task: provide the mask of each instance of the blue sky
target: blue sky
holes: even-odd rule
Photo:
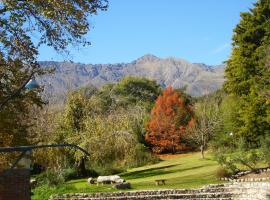
[[[92,45],[88,47],[70,48],[70,56],[58,54],[48,47],[41,47],[40,50],[39,60],[53,60],[57,61],[68,60],[84,63],[108,63],[129,62],[145,54],[150,53],[162,58],[171,56],[185,59],[191,62],[211,64],[220,64],[228,58],[231,48],[231,40],[233,29],[240,19],[240,12],[247,11],[256,0],[109,0],[110,5],[108,10],[90,18],[92,29],[87,36],[87,39],[91,41]]]

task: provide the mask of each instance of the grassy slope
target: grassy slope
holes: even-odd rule
[[[162,158],[162,161],[157,164],[136,168],[132,169],[127,172],[120,174],[121,178],[122,177],[132,184],[132,190],[150,189],[173,188],[188,188],[199,187],[206,184],[214,183],[218,182],[215,177],[215,173],[218,166],[216,162],[209,156],[204,160],[199,159],[200,155],[197,153],[192,153],[188,154],[184,154],[167,157]],[[85,179],[80,179],[76,180],[70,181],[64,185],[58,188],[49,190],[48,188],[41,188],[34,191],[35,195],[32,200],[40,200],[42,195],[44,200],[45,199],[44,195],[49,196],[50,193],[61,193],[84,192],[107,192],[116,191],[109,185],[103,186],[89,185]],[[167,179],[167,184],[163,186],[156,186],[154,180],[158,179]]]

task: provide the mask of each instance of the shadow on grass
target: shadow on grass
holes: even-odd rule
[[[174,178],[170,180],[170,181],[179,186],[188,187],[192,186],[190,187],[198,186],[196,187],[203,185],[218,182],[220,182],[215,179],[216,178],[211,176],[213,175],[202,174],[199,178],[198,175],[190,175],[181,177],[181,183],[179,184],[180,183],[177,184],[178,180],[179,182],[179,178]]]
[[[165,169],[171,168],[179,165],[175,164],[173,165],[169,165],[160,167],[152,168],[141,170],[130,172],[128,172],[120,174],[122,176],[126,178],[132,178],[130,179],[141,178],[136,176],[138,175],[143,175],[143,177],[146,177],[158,175],[161,171],[162,173],[164,168]],[[145,175],[147,176],[144,176]]]
[[[73,180],[66,182],[66,184],[70,184],[79,183],[87,183],[87,178],[83,179],[79,179]]]
[[[209,166],[211,166],[211,164],[207,164],[209,165],[201,165],[187,168],[171,170],[168,171],[168,170],[165,171],[164,169],[167,169],[173,167],[178,165],[171,165],[162,167],[154,168],[147,169],[138,171],[121,174],[124,178],[128,180],[131,179],[147,178],[148,177],[157,176],[161,175],[174,173],[179,172],[183,172],[185,171],[197,169]]]

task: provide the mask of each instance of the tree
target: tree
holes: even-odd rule
[[[4,0],[0,2],[0,44],[1,48],[0,53],[0,80],[1,84],[0,91],[0,111],[3,110],[4,106],[18,95],[22,95],[21,91],[29,80],[36,74],[41,74],[43,71],[36,59],[38,54],[38,47],[44,44],[53,47],[56,51],[63,52],[71,44],[81,44],[86,45],[90,43],[83,37],[89,30],[90,26],[88,20],[88,16],[94,14],[99,10],[105,10],[107,7],[107,0],[67,0],[69,1],[60,0],[56,1],[52,0],[32,0],[28,1],[20,0]],[[21,66],[20,70],[16,70],[16,75],[14,78],[13,73],[16,68],[13,66]],[[19,84],[11,84],[17,79]],[[35,34],[35,40],[32,38]]]
[[[83,125],[83,121],[86,116],[87,102],[87,100],[85,96],[80,93],[76,92],[72,92],[68,97],[68,99],[65,108],[64,118],[66,127],[70,129],[73,133],[80,132],[81,129],[82,131]]]
[[[150,120],[147,126],[147,133],[145,137],[146,141],[150,143],[154,152],[158,152],[160,153],[166,151],[174,153],[180,148],[180,138],[184,133],[186,129],[190,124],[191,120],[193,117],[192,105],[189,103],[185,104],[186,101],[182,98],[182,95],[173,90],[171,86],[164,90],[162,95],[158,97],[158,98],[151,112]]]
[[[4,0],[0,2],[0,136],[2,140],[8,142],[2,145],[26,145],[29,141],[30,134],[28,129],[33,123],[33,118],[30,114],[32,107],[37,105],[41,106],[43,102],[40,95],[42,88],[29,91],[24,88],[30,79],[47,72],[48,70],[41,69],[37,61],[38,49],[41,45],[47,45],[59,52],[65,52],[69,44],[81,44],[86,45],[90,43],[84,37],[90,28],[87,18],[99,10],[107,10],[107,0],[69,0],[65,1],[61,0]]]
[[[137,105],[141,107],[145,108],[150,111],[156,99],[161,92],[161,88],[155,81],[140,77],[125,77],[118,82],[114,84],[110,83],[105,85],[91,97],[89,104],[96,113],[106,113],[110,111],[115,110],[119,108],[127,108],[131,106],[135,106]]]
[[[213,137],[215,133],[215,132],[220,125],[221,123],[221,119],[219,111],[219,107],[218,102],[215,101],[215,99],[212,99],[208,96],[204,96],[201,101],[195,104],[195,115],[193,124],[189,127],[188,132],[186,135],[187,139],[190,139],[200,146],[201,156],[202,159],[204,159],[204,152],[209,142]]]
[[[29,139],[32,135],[28,128],[34,124],[34,118],[31,114],[31,109],[36,106],[40,107],[43,103],[39,94],[40,89],[35,89],[33,90],[23,90],[11,103],[2,110],[0,108],[0,146],[11,146],[26,145],[30,143]],[[11,87],[19,87],[21,79],[22,79],[28,76],[20,71],[23,67],[17,63],[12,66],[10,66],[10,70],[8,74],[11,78],[6,82],[0,83],[0,101],[5,98],[2,97],[11,90]],[[14,157],[14,154],[3,154],[0,159],[0,163],[6,163],[1,167],[7,167]],[[6,68],[0,68],[0,76],[3,75],[4,77],[7,72]],[[8,87],[5,86],[8,85]]]
[[[113,93],[117,96],[117,101],[122,104],[128,104],[126,105],[135,104],[143,104],[147,107],[151,109],[152,106],[155,101],[160,94],[161,92],[161,88],[156,82],[156,81],[141,77],[125,77],[116,84],[113,89]]]
[[[76,144],[84,148],[91,154],[90,159],[90,166],[107,171],[101,173],[111,173],[110,170],[114,168],[121,169],[131,166],[136,166],[149,161],[152,157],[143,145],[139,143],[139,136],[141,129],[137,123],[142,122],[145,114],[145,108],[144,110],[137,106],[125,108],[120,107],[115,110],[110,110],[106,113],[102,113],[92,112],[92,108],[84,104],[78,103],[74,104],[73,98],[71,102],[69,99],[64,115],[63,114],[65,123],[63,123],[58,133],[55,133],[61,138],[68,143]],[[65,153],[73,162],[72,167],[76,167],[79,172],[83,172],[85,163],[81,153],[70,151]],[[74,121],[79,121],[78,129],[74,126]],[[78,98],[75,102],[81,101]],[[83,113],[84,114],[76,115],[79,113]],[[75,112],[79,109],[79,112]]]
[[[82,135],[81,135],[84,128],[84,120],[85,120],[87,116],[88,102],[89,96],[85,96],[87,95],[87,88],[83,88],[78,91],[71,92],[68,98],[65,109],[64,116],[63,114],[64,120],[64,134],[66,138],[70,138],[74,137],[77,138],[77,141],[68,141],[68,139],[65,139],[65,141],[78,144],[78,141],[82,140]],[[84,155],[80,155],[77,160],[76,165],[78,172],[82,177],[86,176],[85,159]]]
[[[255,148],[259,146],[260,137],[261,138],[270,133],[269,112],[270,106],[267,95],[270,87],[269,81],[270,76],[269,57],[270,35],[270,28],[269,24],[270,12],[270,1],[266,0],[260,0],[255,3],[253,8],[248,12],[241,13],[241,20],[234,30],[232,54],[227,62],[227,67],[225,71],[226,77],[225,88],[228,93],[239,99],[239,105],[237,122],[240,126],[235,130],[231,130],[245,139],[250,147]]]

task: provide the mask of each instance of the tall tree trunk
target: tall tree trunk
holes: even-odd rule
[[[201,152],[201,159],[204,159],[204,152],[205,140],[204,133],[202,133],[201,136],[201,144],[200,148]]]
[[[88,176],[87,175],[86,169],[85,166],[85,159],[86,158],[82,157],[79,162],[78,165],[78,172],[79,176],[84,177]]]
[[[204,145],[202,145],[200,146],[201,154],[201,159],[202,159],[206,158],[204,156]]]

